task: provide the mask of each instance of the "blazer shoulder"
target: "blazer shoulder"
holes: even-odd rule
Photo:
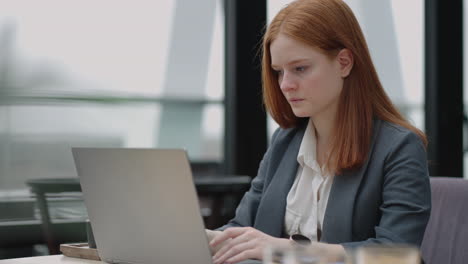
[[[402,138],[406,137],[411,134],[417,136],[417,134],[411,130],[394,123],[388,122],[389,121],[377,120],[380,124],[381,129],[381,133],[385,136],[390,136],[393,138]]]
[[[385,121],[379,120],[375,123],[378,128],[376,140],[376,147],[380,149],[386,149],[387,151],[391,151],[396,149],[404,145],[408,144],[416,146],[425,150],[424,144],[422,140],[416,133],[409,129],[393,123]]]

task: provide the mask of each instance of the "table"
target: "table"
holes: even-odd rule
[[[4,260],[0,260],[0,264],[55,264],[95,264],[104,263],[106,262],[90,260],[75,258],[68,257],[61,255],[52,255],[50,256],[30,257],[26,258],[8,259]]]
[[[14,259],[0,260],[0,264],[95,264],[106,263],[101,261],[88,260],[76,258],[67,257],[62,255],[53,255],[51,256],[32,257],[26,258],[20,258]],[[261,264],[262,262],[258,260],[249,260],[242,262],[238,264]]]

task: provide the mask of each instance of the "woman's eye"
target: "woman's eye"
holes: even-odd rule
[[[281,70],[274,70],[275,73],[279,76],[281,76],[283,73],[283,71]]]
[[[306,70],[306,67],[304,66],[300,66],[295,68],[296,72],[302,72]]]

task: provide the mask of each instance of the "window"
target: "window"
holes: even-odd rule
[[[25,189],[24,180],[35,178],[77,177],[70,150],[71,146],[118,147],[186,147],[192,160],[221,161],[223,136],[224,58],[224,16],[220,1],[197,2],[185,0],[145,1],[132,2],[96,1],[91,0],[67,2],[56,0],[45,0],[37,2],[20,0],[0,2],[0,186],[0,190]]]

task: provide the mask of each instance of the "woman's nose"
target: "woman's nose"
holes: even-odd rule
[[[296,89],[297,87],[297,85],[293,78],[288,74],[286,73],[285,72],[280,80],[280,89],[284,92],[290,91]]]

